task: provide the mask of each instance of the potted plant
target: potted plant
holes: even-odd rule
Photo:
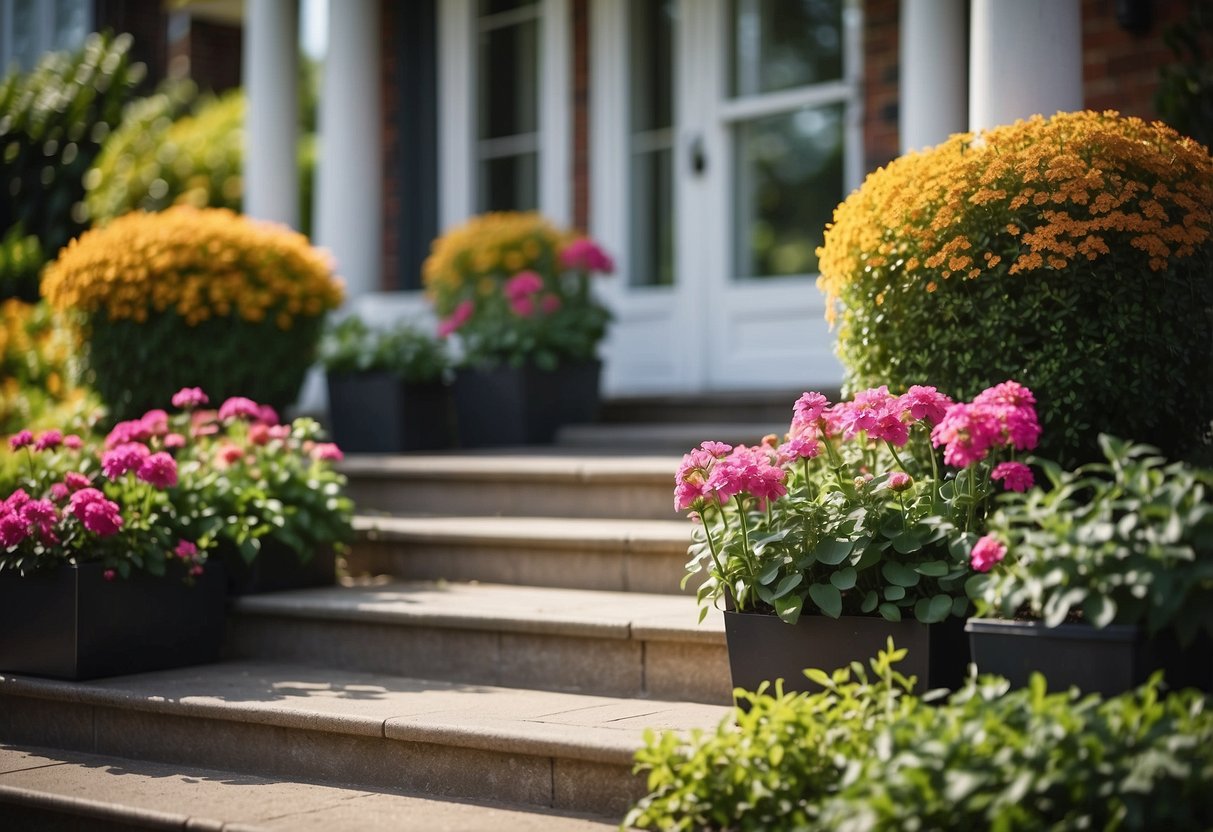
[[[462,355],[455,376],[454,392],[460,441],[466,447],[549,442],[561,424],[589,421],[596,416],[601,365],[595,352],[611,315],[593,294],[590,275],[611,273],[613,262],[593,241],[558,229],[536,213],[502,212],[477,216],[439,238],[424,266],[424,283],[440,319],[439,335],[456,339]]]
[[[449,392],[443,377],[448,365],[444,345],[435,338],[407,324],[374,331],[359,317],[350,315],[328,330],[320,345],[320,362],[326,368],[330,421],[334,440],[345,452],[389,453],[450,448],[453,441],[453,415]]]
[[[1116,693],[1138,685],[1157,669],[1165,669],[1168,683],[1213,690],[1213,507],[1210,497],[1213,472],[1181,463],[1167,464],[1154,448],[1101,435],[1099,442],[1107,461],[1064,471],[1053,463],[1041,462],[1050,486],[1011,497],[991,518],[988,535],[973,550],[978,573],[967,584],[978,614],[967,623],[974,659],[980,670],[1002,674],[1016,684],[1026,684],[1032,671],[1042,671],[1053,685],[1076,685],[1084,690]]]
[[[0,511],[0,670],[78,680],[217,660],[222,645],[225,597],[223,567],[206,560],[213,541],[173,497],[180,486],[179,465],[170,453],[125,445],[104,449],[73,434],[48,429],[36,437],[26,429],[9,439],[20,464],[19,486],[6,490]]]
[[[782,444],[770,436],[759,448],[708,442],[685,456],[676,478],[675,509],[689,510],[697,525],[687,575],[705,574],[697,595],[702,605],[726,598],[725,622],[734,686],[753,690],[761,681],[783,677],[791,689],[803,684],[803,667],[842,664],[881,648],[890,636],[910,648],[912,669],[928,687],[958,685],[968,661],[962,622],[970,607],[963,585],[970,576],[969,554],[982,532],[989,499],[996,488],[1027,489],[1033,474],[1014,455],[1034,447],[1040,432],[1031,391],[1011,381],[986,390],[970,403],[955,403],[931,387],[915,386],[899,397],[882,387],[860,392],[852,401],[831,405],[821,393],[806,393],[796,402],[789,432]]]

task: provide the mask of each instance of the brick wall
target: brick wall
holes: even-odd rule
[[[381,60],[381,81],[380,85],[382,129],[381,145],[382,157],[382,267],[380,282],[383,289],[393,289],[400,270],[399,251],[399,233],[402,192],[401,161],[399,135],[401,114],[395,80],[399,71],[398,49],[402,36],[398,4],[389,0],[380,0]]]
[[[133,38],[131,53],[134,59],[147,65],[147,73],[141,89],[150,90],[165,77],[168,69],[167,32],[167,14],[163,11],[163,0],[94,0],[94,28],[100,32],[107,29],[117,33],[130,33]]]
[[[1083,72],[1085,107],[1096,110],[1111,109],[1152,120],[1159,117],[1152,101],[1158,85],[1159,69],[1174,57],[1164,43],[1163,35],[1167,27],[1186,17],[1189,0],[1157,0],[1144,4],[1150,11],[1151,22],[1143,32],[1126,31],[1117,20],[1115,0],[1083,0]]]
[[[183,53],[188,57],[189,77],[193,79],[200,89],[220,93],[241,85],[242,50],[243,27],[194,18],[190,22]]]
[[[864,5],[863,131],[865,171],[870,172],[899,156],[899,0],[869,0]]]
[[[589,154],[590,104],[589,5],[588,0],[573,0],[571,12],[572,21],[573,101],[573,225],[580,229],[588,229],[590,222],[589,196],[590,163]]]

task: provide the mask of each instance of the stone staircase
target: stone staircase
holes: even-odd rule
[[[617,440],[611,454],[587,453],[585,443],[564,438],[565,446],[539,451],[350,458],[344,463],[359,512],[357,538],[341,586],[244,597],[231,605],[226,661],[213,665],[78,683],[0,675],[0,828],[65,829],[169,828],[212,829],[614,829],[645,785],[630,769],[645,729],[711,729],[730,709],[729,671],[719,613],[698,624],[693,592],[679,588],[691,526],[672,513],[672,478],[678,455],[625,453]],[[758,441],[766,426],[739,424],[734,435],[683,427],[695,437]],[[627,424],[599,430],[636,431]]]

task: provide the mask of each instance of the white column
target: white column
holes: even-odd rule
[[[244,212],[250,216],[280,222],[297,228],[299,224],[299,192],[297,155],[299,111],[297,70],[298,52],[298,0],[246,0],[242,56],[246,106],[244,148]]]
[[[981,130],[1039,114],[1048,117],[1060,111],[1074,111],[1083,107],[1081,0],[972,0],[969,109],[970,129]]]
[[[382,150],[379,0],[345,0],[330,3],[328,41],[319,107],[319,146],[315,201],[315,242],[333,253],[350,298],[378,290],[381,282],[382,210]]]
[[[935,145],[943,141],[950,135],[967,129],[968,85],[968,50],[966,19],[966,0],[901,0],[900,53],[901,98],[900,115],[900,145],[902,153]]]

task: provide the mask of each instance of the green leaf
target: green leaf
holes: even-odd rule
[[[842,602],[841,593],[834,585],[822,583],[814,583],[809,588],[809,596],[825,615],[837,619],[841,614]]]
[[[1114,600],[1102,595],[1094,594],[1087,597],[1082,606],[1084,618],[1094,626],[1098,628],[1102,628],[1112,623],[1116,617],[1117,606]]]
[[[939,560],[935,560],[922,563],[915,566],[914,570],[922,575],[930,577],[942,577],[949,572],[949,567],[946,562]]]
[[[884,578],[892,584],[904,587],[913,587],[919,583],[920,575],[915,571],[896,561],[887,561],[882,564],[881,570]]]
[[[903,587],[895,585],[890,585],[885,587],[884,588],[883,593],[886,600],[891,601],[898,601],[904,598],[906,594],[906,589]]]
[[[880,615],[886,620],[895,622],[902,620],[901,609],[893,603],[882,603],[879,607]]]
[[[840,564],[851,553],[853,543],[850,539],[824,539],[814,548],[813,552],[816,558],[820,563],[831,566]]]
[[[796,624],[801,614],[804,600],[802,596],[797,594],[789,596],[776,600],[773,605],[779,618],[789,624]]]
[[[901,554],[910,554],[919,550],[922,548],[923,540],[915,530],[911,529],[900,533],[896,535],[892,538],[892,544],[894,549]]]
[[[876,609],[879,601],[879,597],[876,591],[870,590],[865,593],[861,606],[861,612],[865,613],[871,613]]]
[[[914,608],[915,618],[922,623],[928,624],[941,622],[947,618],[952,608],[952,598],[945,594],[938,594],[929,599],[924,598],[917,601]]]
[[[801,583],[804,577],[803,573],[797,573],[786,576],[778,585],[773,594],[773,598],[777,599],[784,596]]]
[[[835,572],[830,575],[830,583],[834,585],[837,589],[845,591],[851,589],[856,585],[857,577],[857,573],[855,567],[847,566]]]

